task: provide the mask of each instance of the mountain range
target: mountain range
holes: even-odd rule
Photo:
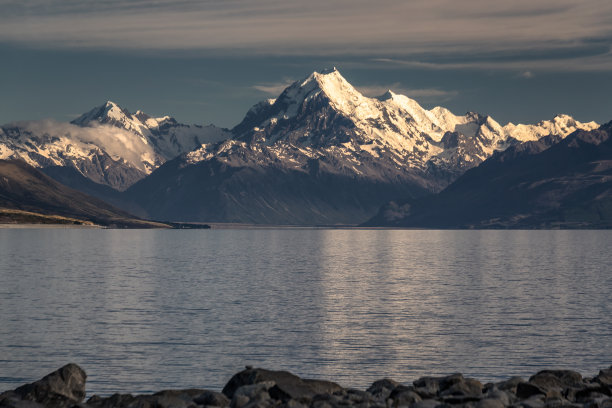
[[[21,159],[32,166],[44,169],[58,167],[66,169],[75,175],[80,175],[96,183],[106,185],[114,189],[121,191],[148,175],[166,161],[198,147],[203,143],[215,142],[229,137],[229,133],[223,129],[212,126],[185,125],[168,116],[155,118],[138,111],[134,115],[110,101],[91,110],[69,123],[64,123],[48,120],[12,123],[0,127],[0,159]]]
[[[489,116],[473,112],[458,116],[440,106],[427,111],[412,99],[389,91],[377,98],[365,97],[335,69],[313,73],[288,87],[275,99],[264,100],[251,108],[240,123],[231,130],[210,126],[184,125],[167,116],[155,118],[138,111],[133,114],[111,102],[95,108],[69,123],[42,121],[14,123],[0,127],[0,158],[19,158],[65,184],[103,199],[141,216],[178,221],[255,223],[301,225],[358,224],[366,221],[388,202],[407,203],[449,188],[466,172],[502,152],[520,150],[521,146],[562,140],[576,131],[589,132],[600,128],[595,122],[582,123],[565,114],[531,125],[500,124]],[[379,213],[378,220],[388,222]]]
[[[468,171],[440,193],[418,199],[401,202],[392,202],[384,206],[377,215],[363,225],[370,226],[425,228],[612,228],[612,121],[599,129],[590,131],[576,131],[564,139],[552,135],[539,140],[516,145],[495,154],[477,167]]]

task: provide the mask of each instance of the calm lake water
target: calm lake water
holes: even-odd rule
[[[342,385],[365,389],[372,381],[386,376],[408,383],[421,376],[462,372],[483,381],[505,379],[514,375],[528,376],[543,368],[571,368],[589,376],[612,364],[612,231],[421,231],[293,229],[259,230],[186,230],[0,229],[0,392],[37,379],[70,361],[80,364],[88,374],[87,393],[144,392],[162,389],[191,387],[221,389],[233,374],[247,365],[288,370],[302,376],[335,380]]]

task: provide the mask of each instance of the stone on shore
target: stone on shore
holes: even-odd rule
[[[38,381],[18,387],[14,390],[0,394],[0,405],[7,406],[10,404],[24,408],[31,406],[34,407],[38,404],[52,408],[66,408],[81,402],[85,397],[85,393],[86,373],[76,364],[67,364],[61,368],[47,375]]]
[[[316,394],[332,394],[343,389],[338,384],[328,381],[302,379],[295,375],[285,371],[273,371],[257,368],[251,368],[249,367],[233,376],[221,392],[231,399],[238,388],[245,385],[251,385],[268,381],[272,381],[276,384],[267,391],[273,399],[285,402],[291,400],[295,400],[301,402],[310,401]]]
[[[376,381],[365,391],[344,387],[329,381],[303,379],[286,371],[274,371],[250,367],[234,375],[221,392],[199,389],[167,390],[148,395],[115,394],[108,397],[93,396],[84,403],[86,374],[82,369],[73,364],[69,364],[37,381],[0,394],[0,408],[201,408],[212,407],[235,408],[425,408],[612,408],[612,367],[602,370],[595,378],[584,378],[577,372],[566,370],[544,370],[530,377],[528,381],[515,377],[505,381],[483,385],[479,381],[456,374],[440,377],[422,377],[408,386],[387,378]]]

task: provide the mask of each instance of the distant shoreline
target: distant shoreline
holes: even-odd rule
[[[104,229],[104,227],[99,225],[91,225],[51,224],[47,224],[39,223],[41,224],[29,223],[0,223],[0,229],[58,229]]]
[[[352,230],[375,231],[610,231],[610,228],[434,228],[400,227],[376,227],[352,225],[282,225],[260,224],[218,223],[192,223],[184,224],[191,227],[178,227],[182,223],[168,223],[175,228],[162,227],[156,228],[140,228],[136,227],[124,228],[117,228],[94,224],[90,225],[80,224],[44,223],[0,223],[0,229],[38,229],[42,228],[49,229],[106,229],[129,230],[139,229],[158,230],[195,229],[232,230]]]

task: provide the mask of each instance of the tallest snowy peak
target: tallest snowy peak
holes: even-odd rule
[[[318,83],[321,88],[332,85],[337,85],[341,84],[345,87],[347,86],[351,88],[353,87],[350,84],[340,73],[334,66],[332,69],[327,69],[323,70],[314,72],[310,75],[302,82],[302,86],[306,86],[310,83],[314,82]]]
[[[281,99],[285,98],[298,103],[301,101],[307,100],[321,94],[331,101],[337,108],[346,113],[353,110],[355,104],[359,104],[365,97],[358,91],[342,76],[338,70],[335,68],[319,71],[315,71],[303,80],[295,83],[284,91]]]

